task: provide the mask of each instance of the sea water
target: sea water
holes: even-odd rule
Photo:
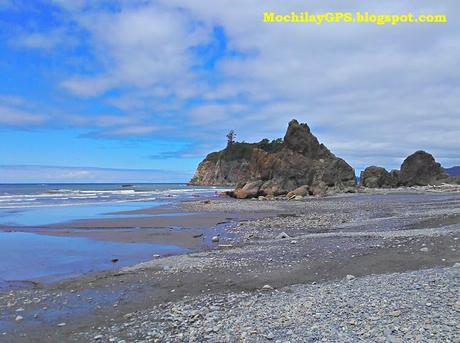
[[[0,184],[0,224],[4,229],[0,234],[0,289],[5,289],[5,285],[14,281],[35,280],[33,281],[54,280],[96,271],[107,270],[133,264],[151,259],[153,255],[178,254],[188,250],[172,244],[154,244],[115,242],[76,237],[53,236],[19,231],[35,227],[81,219],[113,218],[119,216],[116,212],[146,208],[199,197],[215,196],[220,189],[213,187],[193,187],[181,184],[34,184],[4,185]],[[111,261],[117,259],[116,264]]]

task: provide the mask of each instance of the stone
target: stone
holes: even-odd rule
[[[346,279],[349,281],[354,280],[356,277],[354,275],[348,274],[350,275],[346,275]]]
[[[324,182],[320,181],[310,186],[310,191],[311,195],[316,196],[326,196],[327,186]]]
[[[276,236],[276,239],[287,239],[291,237],[287,234],[288,233],[283,232],[282,232]]]
[[[309,187],[308,185],[304,185],[295,189],[287,194],[288,197],[295,197],[299,196],[304,197],[309,195]]]
[[[66,323],[64,322],[62,322],[56,325],[59,327],[62,327],[66,326]]]
[[[427,252],[430,250],[426,247],[424,247],[419,250],[422,252]]]
[[[248,198],[248,193],[242,189],[237,189],[233,191],[228,193],[230,196],[239,199],[244,199]]]
[[[242,189],[246,194],[246,198],[253,198],[258,196],[259,195],[259,191],[264,182],[260,180],[255,181],[249,182],[244,185]]]
[[[267,291],[273,290],[275,289],[271,286],[267,284],[268,285],[264,285],[262,288],[262,290]]]
[[[220,237],[217,235],[216,235],[212,237],[211,240],[212,242],[216,243],[220,241]]]
[[[362,187],[373,188],[392,188],[397,187],[398,183],[398,178],[395,177],[384,168],[375,166],[369,166],[365,170],[361,172],[360,179],[360,184]]]
[[[432,155],[424,151],[417,151],[405,159],[401,166],[399,180],[400,184],[404,186],[423,186],[437,184],[448,178],[448,174],[444,170],[439,163],[437,163]]]
[[[19,315],[17,317],[16,315],[15,321],[18,322],[23,320],[25,318],[23,316]]]
[[[401,315],[401,311],[397,310],[394,311],[389,314],[394,317],[399,317]]]

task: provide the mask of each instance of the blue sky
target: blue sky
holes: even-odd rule
[[[460,7],[455,1],[386,1],[351,2],[338,0],[325,2],[243,1],[160,0],[156,1],[94,0],[0,0],[0,182],[21,182],[186,181],[191,177],[199,161],[209,152],[225,146],[225,132],[234,128],[240,140],[252,141],[283,136],[288,121],[294,117],[309,124],[316,135],[337,155],[344,158],[358,170],[372,164],[397,168],[405,156],[419,149],[430,151],[445,166],[460,165],[459,139],[460,135],[460,92],[458,62],[460,55],[459,23]],[[395,27],[332,24],[315,27],[302,25],[266,25],[261,19],[266,9],[284,13],[303,10],[320,12],[338,10],[386,12],[445,13],[451,19],[446,25],[403,25]]]

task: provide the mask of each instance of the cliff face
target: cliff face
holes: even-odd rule
[[[257,194],[268,195],[286,194],[298,187],[306,185],[319,188],[323,191],[329,188],[336,188],[342,190],[355,186],[355,176],[353,168],[330,152],[324,145],[319,143],[317,139],[311,132],[307,124],[299,124],[296,120],[292,120],[289,125],[283,141],[278,140],[270,143],[266,140],[254,144],[242,143],[235,143],[221,151],[209,154],[200,164],[190,184],[197,185],[238,185],[242,187],[246,184],[257,180],[258,187]]]

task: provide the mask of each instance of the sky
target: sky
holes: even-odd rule
[[[191,178],[197,165],[207,153],[225,148],[225,134],[231,129],[236,130],[237,140],[252,141],[283,136],[289,120],[294,118],[307,123],[319,140],[359,171],[372,164],[397,169],[406,156],[420,149],[430,152],[445,167],[460,165],[460,4],[454,0],[385,0],[272,1],[246,0],[130,0],[0,0],[0,182],[183,182]],[[404,24],[393,26],[378,26],[371,24],[263,24],[263,11],[289,12],[365,11],[377,13],[447,14],[448,24]]]

